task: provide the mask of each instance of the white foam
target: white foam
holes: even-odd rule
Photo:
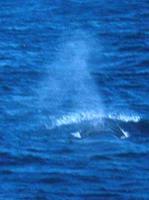
[[[119,120],[125,122],[135,122],[135,123],[139,122],[141,118],[139,117],[141,116],[133,115],[128,115],[118,114],[120,115],[112,114],[108,114],[107,116],[102,114],[103,113],[92,111],[86,111],[88,112],[84,112],[72,113],[68,115],[64,115],[61,117],[55,120],[55,126],[59,126],[58,127],[63,125],[67,125],[81,123],[83,121],[98,120],[96,119],[101,120],[104,118],[108,118],[114,120]]]
[[[140,121],[141,117],[137,115],[131,115],[117,114],[119,115],[115,114],[109,114],[108,117],[109,119],[118,120],[125,122],[135,122],[136,123]]]
[[[53,128],[67,125],[78,124],[87,121],[95,121],[102,122],[102,120],[107,119],[114,120],[118,120],[124,122],[132,122],[136,123],[140,121],[141,119],[142,118],[138,115],[134,115],[118,114],[104,114],[100,112],[96,112],[91,110],[92,111],[81,112],[77,112],[71,113],[67,115],[63,115],[60,117],[55,119],[52,117],[51,121],[52,125],[50,126],[49,124],[48,129],[53,129]]]
[[[95,112],[91,111],[92,112],[83,112],[73,113],[69,115],[64,115],[60,118],[56,119],[55,124],[55,125],[59,127],[59,126],[66,125],[81,123],[83,121],[88,121],[97,119],[101,119],[104,117],[100,114],[102,113]]]

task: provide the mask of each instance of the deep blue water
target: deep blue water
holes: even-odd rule
[[[0,200],[113,200],[149,200],[149,194],[149,0],[123,0],[119,1],[113,0],[35,0],[26,1],[12,0],[1,1],[0,0]]]

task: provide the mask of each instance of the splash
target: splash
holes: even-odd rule
[[[111,127],[112,127],[114,122],[116,127],[118,122],[132,122],[136,123],[140,121],[140,116],[133,114],[129,114],[117,113],[113,112],[108,114],[108,107],[106,113],[101,98],[101,96],[94,80],[91,74],[92,68],[90,64],[89,60],[94,50],[94,46],[91,38],[87,35],[81,32],[77,32],[72,35],[66,39],[64,37],[58,50],[56,61],[48,67],[49,76],[47,82],[44,82],[45,92],[45,96],[43,95],[44,99],[46,98],[46,102],[44,101],[44,103],[50,111],[50,115],[48,123],[46,123],[46,128],[50,130],[51,129],[64,126],[81,124],[87,122],[85,125],[95,128],[95,125],[99,131],[101,125],[105,122],[106,126],[104,126],[106,129],[107,121],[112,120]],[[129,137],[127,133],[123,129],[119,129],[125,138]],[[74,138],[76,136],[75,133],[78,134],[78,130],[74,130]]]
[[[102,124],[103,122],[106,124],[108,119],[109,120],[115,121],[115,123],[120,122],[126,123],[131,122],[136,123],[140,121],[141,120],[141,116],[137,115],[133,115],[119,114],[104,114],[100,112],[92,111],[87,111],[85,112],[80,112],[72,113],[64,115],[61,116],[55,119],[52,118],[51,121],[52,121],[52,125],[48,127],[50,129],[63,126],[78,124],[80,124],[86,121],[86,122],[90,122],[94,123],[95,121],[99,123],[97,124]]]
[[[121,139],[124,139],[129,138],[129,133],[123,129],[121,127],[120,129],[123,134],[121,137]]]
[[[88,112],[83,112],[73,113],[69,115],[64,115],[61,117],[55,120],[55,122],[54,122],[56,126],[68,125],[72,124],[76,124],[80,123],[84,121],[89,121],[97,119],[100,120],[103,118],[103,115],[99,112],[100,113],[92,111],[91,112],[87,111]]]
[[[125,115],[127,114],[109,114],[108,117],[109,119],[113,119],[125,122],[132,122],[136,123],[140,121],[141,119],[142,118],[138,115],[134,114]]]
[[[78,130],[78,132],[74,132],[70,134],[75,138],[80,139],[82,138],[81,135],[81,134]]]

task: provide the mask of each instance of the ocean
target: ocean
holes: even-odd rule
[[[14,0],[0,0],[0,7],[0,200],[149,200],[149,194],[149,0],[123,0],[119,1],[109,0],[32,0],[28,1]]]

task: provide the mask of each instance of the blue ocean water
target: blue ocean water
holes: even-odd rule
[[[149,82],[149,0],[118,1],[110,0],[32,0],[28,1],[10,0],[0,1],[0,138],[0,200],[27,200],[31,199],[52,200],[149,200],[149,195]]]

